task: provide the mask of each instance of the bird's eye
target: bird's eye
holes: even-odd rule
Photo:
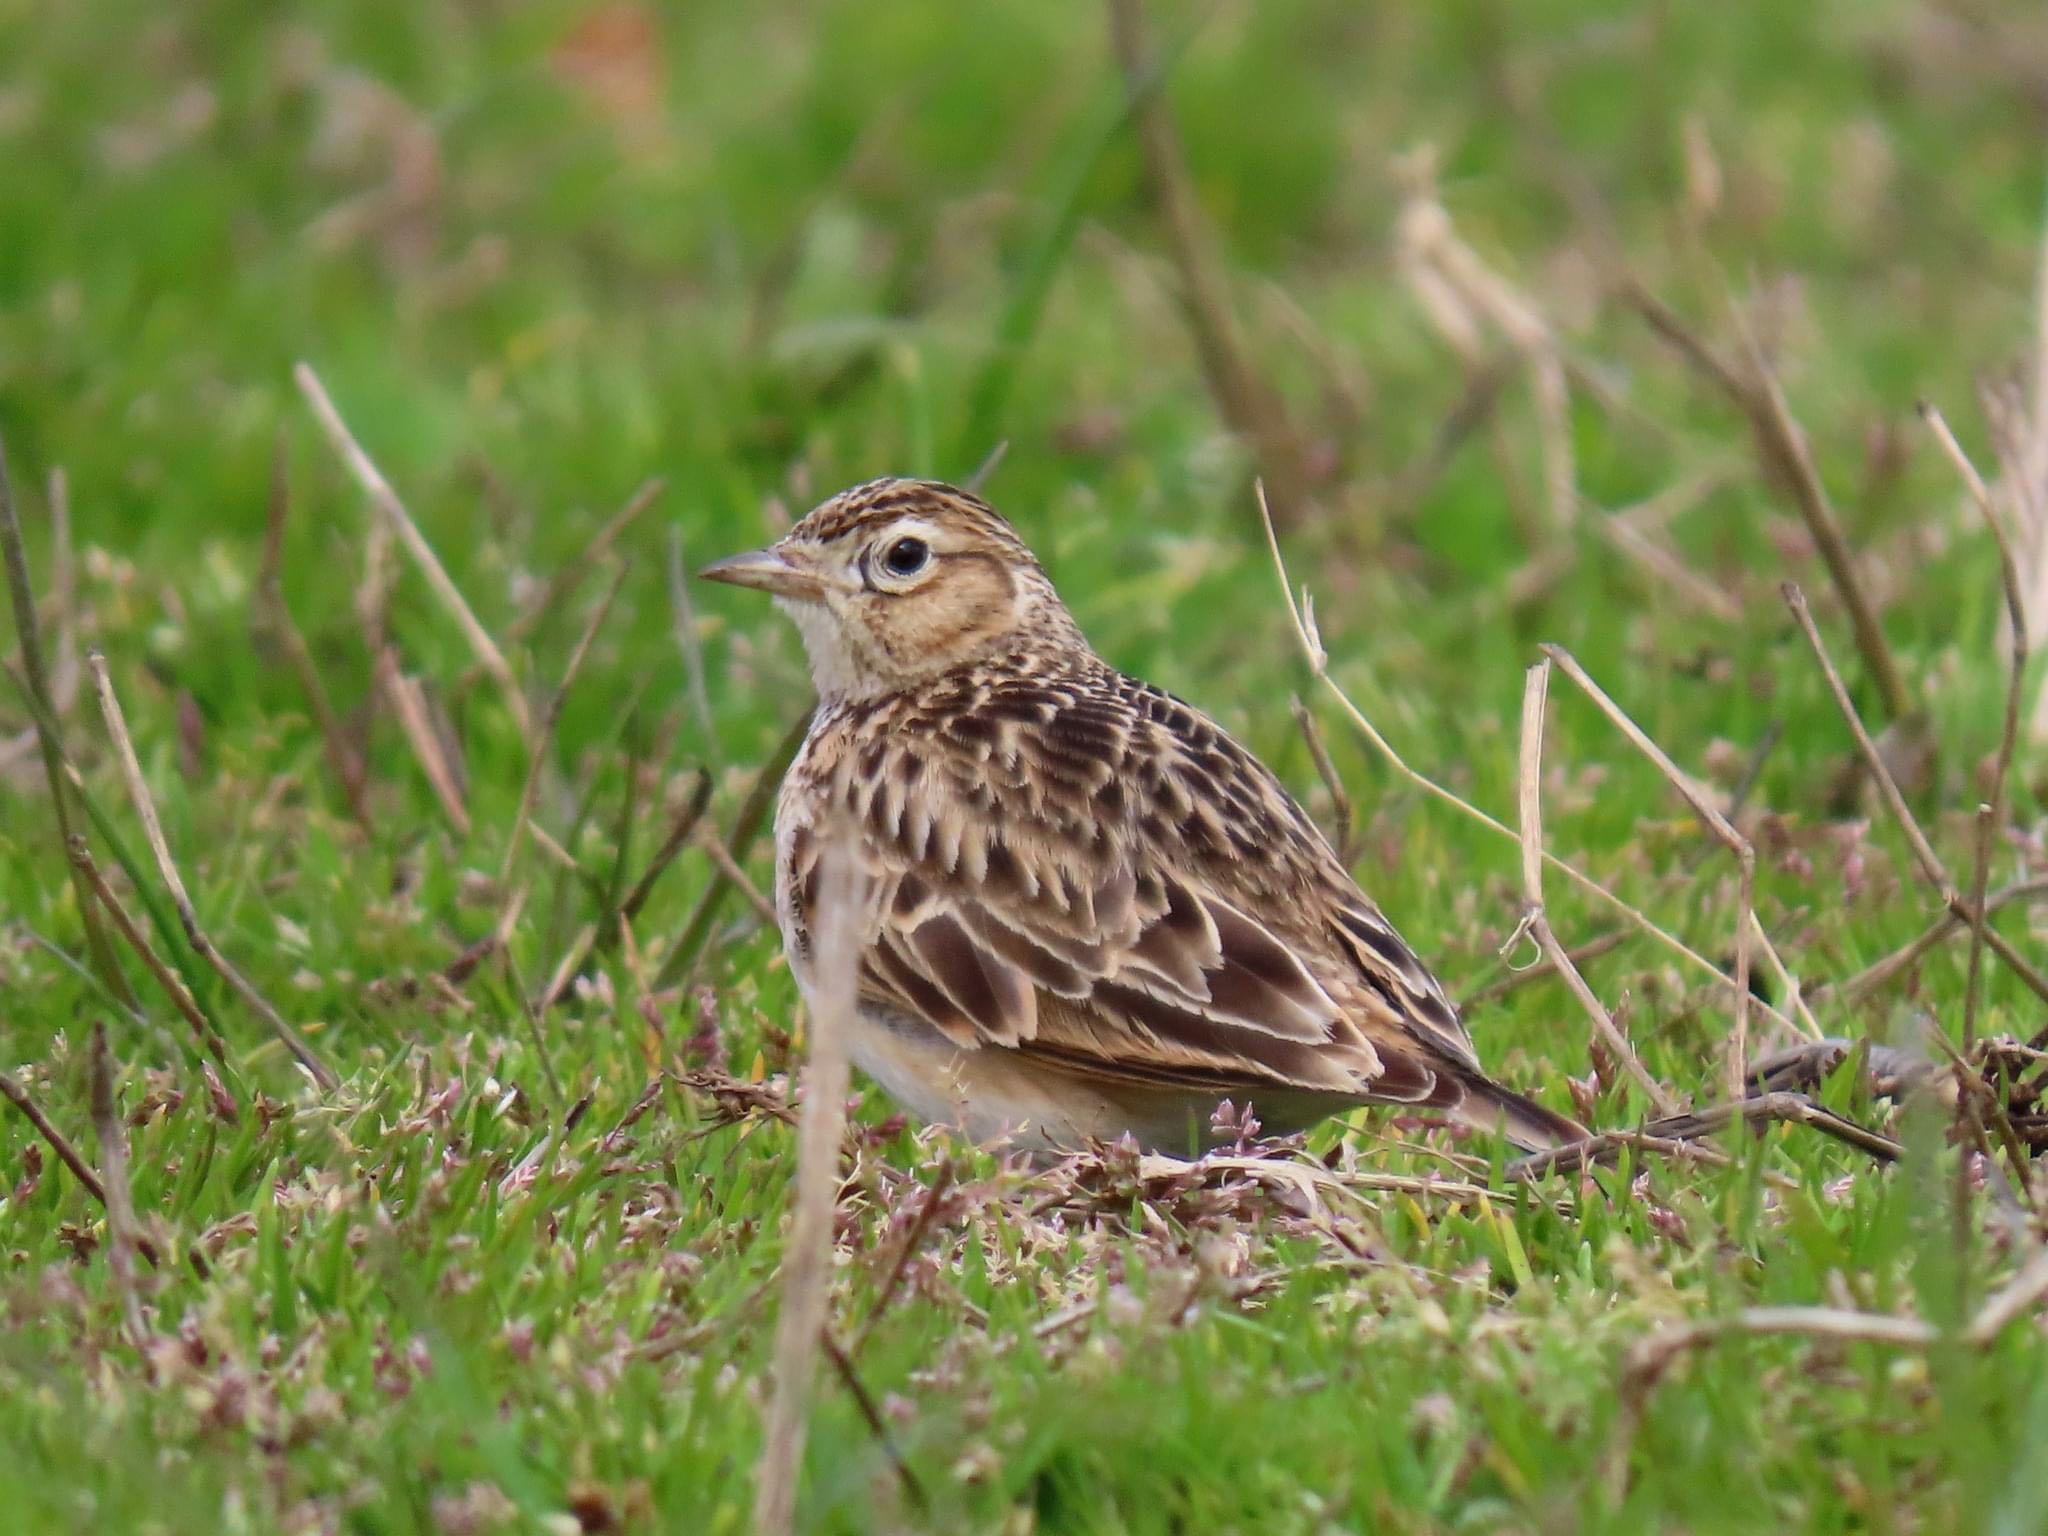
[[[929,561],[931,551],[924,540],[913,537],[904,537],[891,544],[883,555],[883,565],[890,574],[899,577],[909,577],[921,571]]]

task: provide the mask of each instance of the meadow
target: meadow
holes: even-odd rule
[[[1033,546],[1102,654],[1213,712],[1282,774],[1456,997],[1495,1076],[1618,1137],[1593,1169],[1514,1169],[1490,1141],[1378,1111],[1185,1169],[1112,1148],[1043,1168],[907,1124],[862,1082],[842,1153],[826,1349],[809,1418],[797,1528],[819,1532],[2036,1532],[2048,1505],[2041,1086],[2048,765],[2023,635],[2048,631],[2048,27],[2017,0],[1159,4],[1073,0],[656,6],[571,0],[133,7],[0,0],[0,402],[11,620],[0,648],[0,1505],[10,1532],[740,1532],[751,1525],[797,1146],[791,1103],[809,1037],[770,919],[764,807],[812,693],[797,635],[752,595],[691,582],[697,564],[763,542],[832,491],[883,473],[973,478]],[[1779,1099],[1716,1130],[1671,1120],[1728,1103],[1756,1062],[1820,1039]],[[1540,910],[1588,996],[1542,954],[1519,837],[1534,797],[1545,851]],[[1561,659],[1673,762],[1690,801]],[[1551,655],[1547,712],[1524,733],[1528,670]],[[1981,507],[1937,426],[1991,485]]]

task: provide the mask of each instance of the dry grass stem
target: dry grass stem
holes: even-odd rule
[[[1651,761],[1716,839],[1731,852],[1738,865],[1740,885],[1735,939],[1734,1018],[1729,1053],[1730,1098],[1740,1098],[1745,1081],[1751,1004],[1750,967],[1752,941],[1760,941],[1771,953],[1780,975],[1786,971],[1753,914],[1755,856],[1752,845],[1717,808],[1703,789],[1668,756],[1562,647],[1546,643],[1542,648],[1546,657],[1557,664],[1641,753]]]
[[[1734,597],[1696,573],[1675,551],[1617,517],[1600,517],[1593,520],[1597,531],[1612,547],[1693,606],[1712,617],[1727,623],[1741,622],[1743,607]]]
[[[931,1183],[925,1187],[916,1214],[898,1246],[875,1301],[854,1340],[850,1353],[857,1354],[876,1325],[885,1315],[928,1232],[955,1177],[956,1167],[952,1157],[947,1157],[941,1162]]]
[[[717,735],[708,693],[702,636],[698,628],[681,526],[671,524],[667,544],[667,568],[672,630],[683,662],[691,712],[699,731],[704,755],[711,756],[715,751]]]
[[[705,852],[724,879],[738,891],[764,923],[774,927],[778,921],[773,901],[758,888],[737,860],[715,833],[700,833],[696,840],[699,847]]]
[[[59,843],[67,852],[74,832],[71,809],[72,789],[65,775],[65,755],[58,734],[57,714],[40,644],[40,628],[19,520],[12,494],[4,444],[0,441],[0,561],[4,566],[20,649],[25,697],[34,717],[34,733],[40,751]],[[117,962],[82,875],[74,867],[71,876],[94,970],[116,999],[132,1011],[138,1000]]]
[[[129,793],[156,861],[160,875],[175,904],[188,941],[271,1030],[323,1091],[332,1091],[340,1080],[315,1049],[225,957],[204,933],[164,835],[112,685],[104,656],[95,651],[88,656],[88,665],[109,735],[113,742]]]
[[[1145,34],[1141,0],[1108,0],[1109,38],[1131,98],[1149,193],[1165,226],[1168,250],[1178,276],[1178,294],[1210,393],[1225,424],[1249,444],[1287,519],[1298,519],[1306,508],[1311,481],[1302,437],[1290,420],[1282,397],[1255,368],[1230,299],[1228,285],[1214,241],[1204,221],[1165,93],[1148,87],[1155,68]]]
[[[131,1192],[126,1134],[115,1100],[112,1065],[104,1023],[96,1021],[91,1030],[88,1067],[91,1110],[98,1144],[108,1232],[109,1269],[131,1342],[140,1348],[148,1334],[141,1308],[133,1260],[141,1241]]]
[[[1465,1012],[1481,1004],[1498,1000],[1533,982],[1553,976],[1557,973],[1547,957],[1540,957],[1522,968],[1511,970],[1499,979],[1473,989],[1459,1000],[1460,1011]],[[1631,936],[1634,930],[1625,925],[1610,929],[1566,950],[1566,956],[1574,966],[1580,966],[1615,950]]]
[[[290,610],[282,589],[282,537],[289,506],[289,490],[284,442],[281,432],[273,457],[265,553],[257,590],[260,618],[280,645],[305,697],[319,731],[328,765],[347,803],[350,815],[366,832],[372,829],[364,769],[359,756],[348,742],[347,735],[322,680],[312,651]]]
[[[1994,837],[2004,823],[2009,770],[2017,744],[2030,641],[2025,604],[2013,549],[1988,488],[1937,408],[1923,401],[1920,412],[1970,494],[1997,548],[2009,646],[2008,679],[2000,741],[1994,761],[1990,803],[1979,807],[1970,904],[1972,919],[1964,1010],[1964,1049],[1974,1044],[1982,952],[1986,936],[1985,898]]]
[[[546,1040],[540,1013],[527,991],[509,944],[500,942],[498,951],[508,984],[514,993],[528,1029],[536,1055],[557,1110],[562,1110],[569,1102],[563,1083],[554,1065]],[[523,904],[525,893],[523,889],[516,894],[518,903]],[[507,912],[516,911],[516,907],[508,904]]]
[[[535,1004],[536,1011],[543,1016],[550,1010],[568,988],[591,951],[598,931],[597,923],[586,923],[574,937],[556,966]]]
[[[60,1160],[98,1204],[105,1207],[107,1198],[105,1189],[98,1175],[61,1131],[46,1116],[22,1083],[10,1073],[0,1071],[0,1093],[22,1113]]]
[[[432,713],[417,681],[403,674],[396,647],[386,644],[378,653],[374,673],[387,701],[447,820],[458,835],[467,838],[471,828],[460,776],[448,757],[433,722]]]
[[[866,901],[854,857],[841,839],[823,848],[812,975],[806,990],[810,1041],[798,1130],[798,1166],[788,1244],[782,1262],[782,1303],[777,1326],[774,1379],[757,1479],[754,1527],[763,1536],[785,1536],[793,1527],[816,1353],[827,1322],[840,1150],[850,1076],[848,1048],[854,1021],[856,975]]]
[[[1984,942],[2036,995],[2048,1002],[2048,979],[1995,929],[1979,923],[1967,900],[1959,893],[1947,869],[1919,827],[1882,756],[1860,718],[1812,618],[1806,598],[1795,583],[1786,582],[1781,590],[1818,661],[1832,696],[1856,740],[1866,766],[1906,838],[1924,877],[1937,889],[1944,904],[1961,924],[1974,926]]]
[[[178,1012],[187,1020],[200,1044],[221,1066],[228,1066],[224,1043],[180,976],[158,954],[99,869],[82,837],[73,837],[70,846],[71,860],[82,871],[96,898],[115,927],[171,999]]]
[[[1619,1501],[1626,1493],[1628,1458],[1657,1384],[1681,1355],[1728,1338],[1794,1336],[1838,1343],[1860,1343],[1924,1351],[1943,1343],[1944,1332],[1924,1319],[1822,1306],[1747,1307],[1724,1318],[1678,1324],[1638,1340],[1629,1352],[1620,1383],[1621,1412],[1605,1460],[1605,1480],[1610,1496]],[[1987,1349],[2048,1294],[2048,1247],[2038,1249],[2007,1284],[1987,1299],[1958,1334],[1959,1342],[1973,1349]]]
[[[684,846],[690,842],[709,805],[714,782],[708,772],[698,769],[690,795],[672,820],[668,831],[640,878],[619,906],[619,917],[628,924],[636,920],[660,878]]]
[[[574,556],[560,566],[520,614],[505,628],[508,639],[515,644],[526,639],[562,599],[579,584],[587,572],[608,555],[621,537],[666,490],[666,480],[656,477],[642,483],[618,512],[611,517]]]
[[[1268,545],[1294,632],[1313,675],[1329,691],[1357,731],[1396,773],[1419,789],[1509,841],[1520,843],[1519,834],[1496,818],[1409,766],[1329,674],[1328,657],[1317,632],[1312,603],[1305,591],[1298,602],[1278,547],[1277,535],[1261,489],[1258,500]],[[1541,853],[1545,865],[1563,874],[1582,890],[1628,919],[1634,926],[1725,989],[1733,989],[1732,981],[1719,967],[1573,865],[1547,852]],[[1758,1000],[1755,1009],[1788,1028],[1798,1028],[1778,1010]]]
[[[1331,758],[1319,724],[1306,704],[1297,696],[1290,700],[1292,713],[1318,773],[1331,796],[1336,832],[1335,846],[1340,861],[1348,870],[1357,856],[1357,821],[1353,804]]]
[[[1542,884],[1541,763],[1545,711],[1551,662],[1547,659],[1528,668],[1522,709],[1519,784],[1524,912],[1521,924],[1534,938],[1554,970],[1561,975],[1590,1018],[1596,1034],[1639,1086],[1660,1115],[1674,1115],[1680,1111],[1677,1103],[1640,1062],[1631,1043],[1566,954],[1552,930],[1544,910]]]
[[[1853,556],[1801,431],[1779,384],[1751,333],[1743,327],[1746,366],[1740,368],[1725,361],[1668,307],[1632,276],[1622,283],[1623,298],[1696,370],[1711,381],[1749,420],[1759,461],[1769,482],[1788,492],[1827,568],[1850,619],[1859,651],[1881,694],[1889,718],[1902,721],[1913,713],[1913,703],[1858,573]]]
[[[1969,924],[1954,911],[1946,911],[1913,940],[1863,970],[1838,981],[1816,983],[1814,993],[1833,993],[1852,1001],[1869,994]],[[2048,876],[2017,882],[1989,895],[1982,906],[1987,917],[2011,904],[2048,899]]]
[[[1397,225],[1397,260],[1404,278],[1445,341],[1462,356],[1470,373],[1490,372],[1483,332],[1490,324],[1524,361],[1529,371],[1542,455],[1547,531],[1554,538],[1568,531],[1576,521],[1580,501],[1571,433],[1569,378],[1561,347],[1536,303],[1493,270],[1459,235],[1436,193],[1433,169],[1425,152],[1408,167],[1409,188]]]
[[[756,776],[723,847],[735,865],[739,865],[768,818],[780,780],[808,733],[810,712],[796,720]],[[703,893],[656,977],[657,990],[675,985],[691,970],[710,936],[712,926],[727,894],[735,887],[721,866]]]
[[[478,661],[500,686],[521,736],[531,741],[534,726],[523,692],[502,652],[473,612],[399,498],[349,430],[314,370],[303,361],[294,365],[294,379],[339,457],[411,556],[439,600],[457,622]]]
[[[599,630],[609,614],[630,568],[622,561],[616,562],[609,585],[585,624],[565,666],[563,677],[545,707],[537,737],[531,742],[528,765],[513,827],[499,869],[500,884],[509,883],[516,866],[537,800],[540,781],[565,703]]]
[[[1880,1163],[1896,1163],[1904,1154],[1902,1143],[1827,1109],[1805,1093],[1779,1090],[1749,1095],[1735,1100],[1646,1122],[1638,1130],[1598,1134],[1585,1141],[1530,1155],[1510,1164],[1507,1171],[1513,1178],[1534,1178],[1561,1170],[1572,1171],[1603,1161],[1624,1146],[1670,1151],[1714,1134],[1736,1121],[1755,1126],[1786,1122],[1816,1130],[1866,1153]]]

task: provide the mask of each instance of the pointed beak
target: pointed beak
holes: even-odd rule
[[[699,578],[766,591],[782,597],[803,601],[818,601],[823,597],[824,584],[819,575],[801,556],[792,557],[779,546],[733,555],[707,565],[698,572]]]

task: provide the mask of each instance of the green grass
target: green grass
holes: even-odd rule
[[[160,937],[227,1038],[239,1124],[214,1113],[184,1024],[124,949],[142,1020],[106,1005],[34,754],[0,774],[0,1058],[91,1159],[85,1040],[105,1018],[121,1070],[136,1203],[166,1262],[141,1280],[150,1348],[123,1339],[100,1210],[13,1111],[0,1112],[0,1501],[13,1531],[745,1529],[795,1137],[678,1083],[616,1130],[663,1066],[702,1056],[708,1020],[738,1076],[780,1087],[798,1020],[775,937],[729,899],[685,992],[654,985],[713,873],[691,850],[541,1023],[549,1065],[586,1110],[568,1130],[505,969],[491,958],[455,994],[421,980],[492,930],[527,758],[505,705],[415,571],[400,576],[389,632],[458,743],[472,833],[456,836],[387,709],[352,607],[370,515],[290,385],[309,360],[493,634],[647,476],[669,488],[626,538],[627,582],[560,719],[535,814],[588,878],[527,847],[511,957],[533,989],[644,866],[696,768],[723,830],[809,693],[794,634],[746,594],[696,593],[712,729],[690,710],[665,571],[671,529],[694,561],[743,546],[846,482],[890,471],[962,476],[1007,440],[988,492],[1032,541],[1103,653],[1211,709],[1329,813],[1287,702],[1309,686],[1258,537],[1247,456],[1220,428],[1183,326],[1096,5],[1069,0],[684,7],[657,20],[651,94],[578,84],[560,52],[587,6],[201,4],[159,14],[0,1],[0,424],[52,629],[47,475],[69,476],[79,643],[104,650],[168,835],[209,933],[343,1075],[320,1095],[168,924]],[[1542,639],[1564,643],[1683,765],[1703,775],[1782,727],[1749,807],[1762,918],[1807,982],[1850,974],[1919,932],[1937,910],[1888,819],[1834,794],[1851,741],[1774,589],[1802,580],[1862,704],[1877,704],[1788,505],[1752,473],[1745,426],[1596,282],[1600,246],[1572,191],[1595,188],[1629,267],[1732,354],[1729,302],[1771,294],[1777,360],[1941,750],[1916,806],[1958,872],[2003,692],[1994,557],[1911,407],[1934,398],[1988,463],[1971,389],[2027,360],[2045,161],[2022,49],[1940,50],[1922,5],[1286,4],[1153,10],[1179,52],[1167,90],[1258,361],[1339,466],[1286,552],[1314,593],[1334,675],[1413,766],[1511,819],[1521,675]],[[1676,1363],[1622,1439],[1627,1352],[1660,1328],[1755,1306],[1847,1305],[1957,1324],[2020,1258],[1978,1201],[1957,1228],[1953,1152],[1925,1125],[1890,1172],[1797,1127],[1731,1143],[1727,1167],[1655,1160],[1466,1207],[1363,1189],[1315,1223],[1238,1183],[1192,1191],[1144,1183],[1113,1158],[1076,1191],[891,1123],[870,1094],[846,1202],[838,1322],[896,1441],[931,1501],[920,1511],[837,1380],[820,1385],[802,1509],[806,1529],[1043,1532],[2034,1530],[2048,1487],[2048,1345],[2031,1317],[1984,1351],[1730,1338]],[[1694,611],[1581,525],[1564,573],[1519,608],[1502,592],[1531,558],[1542,446],[1525,375],[1435,477],[1413,478],[1467,380],[1399,274],[1397,155],[1430,143],[1459,233],[1533,297],[1621,408],[1575,388],[1569,431],[1585,498],[1614,509],[1719,466],[1733,473],[1672,530],[1688,564],[1741,601],[1739,624]],[[1716,959],[1728,955],[1736,884],[1654,771],[1560,680],[1545,760],[1548,843]],[[1520,910],[1514,848],[1417,794],[1322,709],[1364,831],[1358,876],[1459,993],[1495,976]],[[1703,1103],[1721,1093],[1728,1010],[1640,939],[1587,967],[1661,1081]],[[282,431],[291,492],[282,585],[339,709],[365,741],[372,829],[354,827],[284,652],[253,627],[273,447]],[[1545,981],[1472,1013],[1482,1057],[1559,1108],[1589,1069],[1585,1017]],[[1966,951],[1954,943],[1868,1003],[1819,1007],[1830,1032],[1890,1041],[1927,1019],[1961,1037]],[[148,857],[87,687],[62,721],[83,794],[131,854]],[[534,701],[552,691],[599,588],[591,579],[512,652]],[[2040,872],[2041,764],[2022,751],[1992,884]],[[1442,1171],[1363,1116],[1313,1139],[1348,1169]],[[920,1187],[950,1155],[959,1177],[894,1300],[875,1307]],[[1990,965],[1981,1028],[2031,1037],[2041,1004]],[[1551,915],[1568,944],[1607,918],[1557,881]],[[1719,197],[1704,201],[1687,133],[1711,147]],[[1598,1118],[1624,1126],[1645,1106],[1617,1085]],[[2019,28],[2019,5],[1959,12]]]

